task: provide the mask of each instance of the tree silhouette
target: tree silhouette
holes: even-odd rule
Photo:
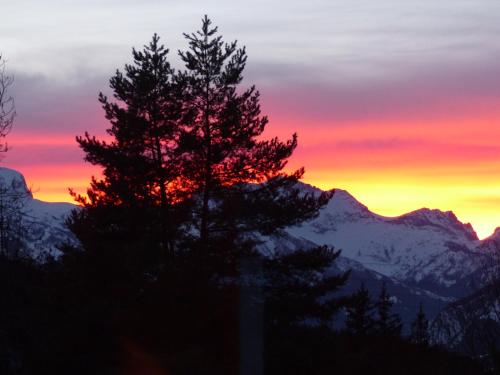
[[[369,292],[365,287],[364,283],[362,283],[359,289],[352,295],[351,300],[346,308],[347,314],[346,323],[346,327],[349,332],[355,335],[364,336],[373,333],[374,327],[373,311],[375,307],[370,298]]]
[[[157,248],[159,253],[171,255],[174,250],[172,242],[179,218],[176,203],[183,199],[184,190],[179,181],[181,174],[177,144],[180,131],[178,122],[182,112],[182,87],[175,81],[174,72],[167,59],[168,49],[159,43],[159,38],[155,33],[151,42],[140,51],[133,49],[133,64],[125,64],[125,72],[118,71],[110,80],[110,86],[114,93],[115,103],[101,93],[99,99],[111,126],[107,131],[111,138],[110,142],[99,140],[87,133],[82,137],[77,137],[77,141],[85,153],[85,160],[103,168],[103,179],[93,179],[85,197],[74,196],[87,209],[74,214],[72,226],[85,242],[87,229],[78,224],[84,220],[95,229],[88,240],[105,241],[109,232],[109,224],[113,224],[113,241],[123,241],[124,247],[140,243],[143,248]]]
[[[8,93],[9,87],[13,84],[14,80],[13,76],[7,75],[5,71],[5,58],[4,60],[0,54],[0,141],[0,152],[6,152],[8,148],[5,138],[10,132],[16,115],[14,99]]]
[[[297,144],[296,136],[285,142],[260,139],[268,120],[260,114],[259,94],[253,86],[241,93],[237,90],[246,61],[245,49],[237,49],[236,42],[225,44],[205,16],[201,31],[187,36],[190,50],[179,53],[186,66],[186,71],[174,72],[167,60],[167,49],[160,45],[158,36],[141,52],[133,50],[134,64],[125,66],[125,73],[118,71],[110,81],[117,103],[100,94],[100,99],[111,126],[108,131],[112,141],[103,141],[87,134],[77,140],[88,162],[103,167],[103,179],[93,179],[86,197],[75,197],[87,209],[76,214],[71,225],[80,237],[94,241],[102,231],[106,238],[110,220],[114,221],[113,230],[128,248],[132,242],[142,241],[142,247],[156,246],[170,254],[176,251],[184,252],[185,244],[176,246],[173,242],[181,237],[176,231],[181,227],[186,236],[193,236],[205,256],[235,267],[235,262],[242,252],[235,249],[253,246],[232,246],[240,242],[251,242],[248,236],[243,240],[241,236],[248,232],[269,234],[287,225],[294,224],[314,216],[330,197],[331,192],[315,196],[300,190],[296,185],[305,170],[301,169],[289,174],[282,170]],[[78,225],[85,220],[94,220],[93,224]],[[211,261],[199,259],[198,263],[208,265]],[[92,233],[87,231],[88,226],[95,228]]]
[[[308,323],[309,324],[329,324],[334,316],[346,302],[342,299],[338,299],[332,295],[345,284],[350,272],[339,274],[328,274],[328,269],[339,257],[341,251],[336,251],[326,246],[321,246],[313,249],[296,251],[267,259],[264,268],[267,281],[267,286],[264,292],[266,296],[265,312],[269,318],[267,324],[287,328],[293,325]]]
[[[184,171],[199,193],[196,205],[196,215],[199,238],[205,249],[213,237],[221,236],[228,237],[228,233],[251,231],[271,232],[281,227],[301,221],[315,215],[317,211],[329,198],[328,194],[316,197],[301,193],[294,186],[304,173],[303,169],[288,174],[283,171],[288,159],[297,146],[297,137],[295,133],[290,140],[283,142],[278,139],[262,140],[261,136],[268,122],[267,117],[261,115],[259,92],[253,87],[238,90],[247,59],[245,48],[238,48],[236,42],[224,43],[221,36],[217,34],[217,27],[212,27],[210,19],[205,16],[200,30],[191,34],[184,34],[189,44],[189,50],[178,52],[187,70],[180,75],[188,87],[185,102],[186,110],[184,118],[185,128],[182,139],[183,150],[188,150]]]
[[[398,336],[401,334],[402,324],[401,320],[398,314],[391,313],[391,311],[393,304],[387,291],[386,285],[384,281],[376,306],[378,315],[375,324],[377,333],[384,336]]]
[[[429,342],[428,321],[424,312],[423,309],[422,303],[420,303],[419,310],[414,320],[411,325],[411,332],[410,339],[413,343],[421,345],[428,345]]]

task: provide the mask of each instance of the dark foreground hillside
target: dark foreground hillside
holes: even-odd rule
[[[256,310],[241,311],[247,302],[240,299],[242,295],[237,289],[217,290],[194,284],[186,285],[187,276],[154,282],[133,298],[129,293],[135,286],[122,281],[100,285],[96,283],[102,275],[89,271],[88,279],[80,279],[57,264],[38,265],[25,261],[15,261],[2,258],[0,262],[0,294],[2,302],[0,326],[0,343],[1,347],[0,370],[3,374],[254,374],[483,374],[481,365],[468,358],[453,354],[441,349],[413,344],[401,338],[370,335],[364,337],[317,327],[266,327],[266,322],[255,317]]]

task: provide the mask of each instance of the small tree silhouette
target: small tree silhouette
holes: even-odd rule
[[[352,295],[351,300],[346,308],[347,312],[346,327],[349,332],[355,335],[364,336],[373,333],[375,321],[374,323],[373,312],[375,306],[371,299],[368,291],[363,282],[357,292]]]
[[[398,314],[395,314],[391,312],[393,304],[387,291],[386,285],[384,281],[376,306],[377,308],[377,319],[375,323],[377,333],[384,336],[398,336],[401,334],[402,324],[401,319]]]
[[[0,152],[5,152],[9,149],[5,139],[10,132],[16,115],[14,99],[8,93],[9,87],[13,84],[14,80],[13,76],[7,75],[5,69],[5,58],[4,60],[0,54],[0,141]]]
[[[411,326],[411,330],[410,341],[416,344],[423,345],[429,345],[429,324],[423,309],[422,303],[420,303],[419,310]]]

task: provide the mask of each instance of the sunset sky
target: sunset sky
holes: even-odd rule
[[[205,13],[211,17],[227,41],[237,39],[246,46],[249,57],[244,84],[256,84],[262,95],[263,110],[270,118],[267,134],[288,137],[295,131],[299,136],[299,147],[290,163],[291,167],[306,166],[306,182],[322,188],[341,188],[347,190],[376,213],[393,216],[423,207],[451,210],[464,222],[471,222],[480,237],[489,236],[500,222],[500,0],[401,0],[217,1],[134,1],[130,0],[34,1],[18,0],[2,4],[2,21],[0,25],[0,51],[7,60],[7,70],[16,77],[12,93],[15,98],[18,116],[8,142],[12,148],[1,163],[23,173],[34,190],[35,197],[51,201],[70,201],[68,186],[82,192],[97,169],[85,163],[73,137],[87,132],[102,136],[107,125],[97,99],[98,91],[108,92],[108,78],[131,59],[131,46],[142,47],[156,31],[171,50],[171,63],[180,67],[176,51],[187,47],[181,33],[197,30]]]

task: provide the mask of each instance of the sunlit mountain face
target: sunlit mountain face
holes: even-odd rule
[[[75,1],[68,4],[53,0],[40,3],[24,0],[3,6],[3,11],[11,16],[3,21],[0,36],[0,52],[8,58],[8,70],[16,76],[13,89],[18,115],[14,128],[8,139],[11,148],[1,163],[23,172],[36,197],[49,201],[72,201],[68,187],[83,193],[92,175],[99,175],[99,170],[85,163],[74,138],[85,131],[103,138],[107,125],[97,99],[98,91],[108,92],[108,79],[116,69],[131,61],[131,46],[142,47],[156,31],[171,49],[172,65],[180,68],[176,50],[185,47],[182,32],[194,30],[204,11],[210,15],[228,40],[237,38],[249,54],[244,83],[256,85],[262,95],[263,112],[269,115],[270,121],[266,135],[285,138],[297,131],[300,145],[287,168],[306,167],[305,181],[324,189],[338,187],[349,191],[376,213],[394,216],[423,207],[454,211],[461,221],[471,222],[480,238],[488,237],[500,222],[500,41],[498,37],[500,2],[492,0],[462,1],[457,0],[405,2],[391,0],[350,2],[319,0],[312,3],[300,1],[258,1],[249,3],[222,1],[213,9],[206,9],[206,3],[197,0],[181,6],[149,0],[142,2],[117,2]],[[13,20],[25,19],[23,25]]]

